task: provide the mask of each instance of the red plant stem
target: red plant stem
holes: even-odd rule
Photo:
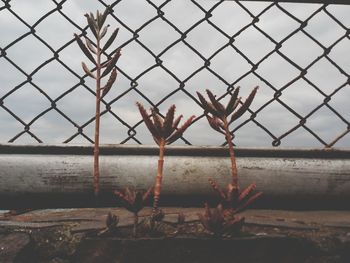
[[[137,232],[138,218],[138,213],[134,213],[134,219],[133,232],[133,236],[135,237],[137,236]]]
[[[239,188],[238,182],[237,169],[236,160],[234,152],[234,149],[232,141],[232,136],[229,130],[227,119],[225,117],[224,121],[225,135],[226,140],[228,144],[230,157],[231,161],[232,181],[232,185],[238,188]]]
[[[99,192],[99,178],[100,174],[99,167],[99,142],[100,120],[100,110],[101,88],[101,57],[100,40],[98,36],[97,40],[97,44],[96,65],[96,103],[95,124],[95,130],[94,151],[94,192],[95,196],[98,196]]]
[[[163,139],[162,138],[159,144],[159,153],[158,168],[155,186],[154,191],[153,211],[153,215],[155,214],[158,208],[158,205],[160,197],[161,189],[163,174],[164,156],[165,140]]]

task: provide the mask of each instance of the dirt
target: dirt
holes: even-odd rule
[[[350,211],[293,211],[271,210],[251,210],[244,213],[246,220],[241,234],[231,236],[215,237],[199,223],[197,214],[204,211],[200,208],[164,208],[165,216],[163,222],[159,223],[156,231],[151,233],[148,229],[150,209],[144,209],[140,215],[138,235],[135,239],[132,235],[133,216],[125,210],[119,208],[85,209],[37,210],[17,215],[3,215],[0,219],[0,262],[100,262],[243,262],[350,262]],[[105,219],[109,211],[119,216],[119,223],[116,231],[106,231]],[[184,224],[176,225],[179,211],[184,212],[186,220]],[[19,246],[8,246],[8,240]]]

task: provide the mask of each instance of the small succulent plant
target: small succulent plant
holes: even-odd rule
[[[121,54],[119,49],[113,52],[108,57],[107,61],[102,62],[102,56],[116,39],[119,29],[115,29],[103,46],[102,43],[102,39],[106,36],[109,25],[104,26],[107,17],[109,13],[109,6],[103,13],[97,12],[95,17],[92,13],[86,15],[88,25],[96,40],[95,44],[92,41],[85,37],[85,44],[77,34],[74,34],[76,40],[80,48],[93,65],[94,70],[90,70],[88,66],[82,61],[82,67],[85,73],[96,81],[96,101],[95,128],[94,151],[94,192],[97,196],[99,192],[99,142],[100,120],[100,107],[101,99],[108,93],[115,81],[117,76],[117,72],[115,66]],[[108,79],[104,86],[102,84],[101,79],[105,77],[110,74]]]
[[[184,132],[191,124],[195,116],[191,116],[190,118],[186,120],[182,126],[178,127],[181,120],[183,116],[181,115],[175,119],[175,112],[176,106],[172,105],[169,109],[164,119],[159,115],[155,109],[151,109],[151,115],[149,115],[141,103],[137,103],[140,113],[146,126],[152,135],[154,140],[159,147],[159,154],[158,167],[154,191],[153,213],[152,211],[153,218],[158,212],[158,205],[160,197],[163,174],[164,156],[164,152],[165,146],[170,144],[174,142],[182,136]]]
[[[110,212],[109,212],[106,218],[105,225],[106,223],[106,228],[98,233],[99,236],[106,235],[104,234],[109,234],[117,232],[117,226],[119,222],[119,218],[118,216],[113,214]]]
[[[218,215],[221,213],[233,216],[233,215],[243,211],[249,205],[254,201],[261,196],[262,192],[252,194],[256,187],[255,183],[251,184],[241,192],[238,180],[236,161],[232,139],[234,139],[229,129],[229,125],[231,124],[245,113],[251,104],[257,92],[258,87],[255,87],[245,101],[242,104],[240,96],[238,98],[239,90],[239,86],[233,92],[227,105],[225,106],[221,104],[214,94],[209,90],[207,90],[207,94],[210,100],[206,100],[198,91],[197,94],[205,113],[206,117],[211,127],[225,136],[226,141],[228,145],[231,163],[231,173],[232,181],[228,185],[226,191],[222,190],[217,183],[217,182],[210,178],[209,181],[213,189],[218,192],[221,199],[220,207],[216,207],[214,218],[219,217]],[[206,215],[211,210],[207,207]],[[202,223],[205,216],[201,218]],[[235,218],[234,220],[231,222],[235,222]]]
[[[147,200],[151,193],[153,189],[154,188],[150,188],[146,191],[138,191],[132,188],[132,189],[127,187],[124,191],[119,191],[115,190],[114,193],[121,202],[124,208],[133,213],[134,217],[134,222],[133,235],[135,236],[137,235],[138,215],[139,211],[142,210],[145,205]]]
[[[242,212],[252,203],[262,195],[262,192],[258,192],[253,194],[252,193],[256,188],[256,184],[254,183],[251,184],[242,191],[239,192],[238,198],[236,198],[236,193],[233,189],[232,184],[228,184],[226,191],[226,192],[219,187],[216,181],[210,178],[209,177],[209,181],[213,189],[218,192],[219,195],[221,200],[220,201],[224,208],[229,210],[229,213],[234,214],[241,212]]]
[[[235,234],[240,231],[244,222],[244,217],[236,216],[231,215],[233,214],[227,214],[220,203],[217,207],[212,209],[205,203],[205,210],[204,214],[198,214],[200,221],[206,230],[207,230],[216,236],[229,235]]]

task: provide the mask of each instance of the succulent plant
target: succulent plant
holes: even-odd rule
[[[127,187],[124,191],[119,191],[115,190],[114,193],[121,202],[124,208],[133,213],[134,217],[134,224],[133,233],[135,237],[137,235],[138,215],[139,211],[145,206],[147,200],[151,193],[153,189],[152,187],[150,188],[146,191],[138,191],[132,188],[133,189],[131,189]]]
[[[244,221],[244,217],[236,216],[231,215],[233,214],[227,214],[220,203],[217,207],[212,209],[205,203],[205,210],[204,214],[198,214],[200,221],[206,230],[207,230],[216,236],[229,235],[234,234],[240,231],[243,225]]]
[[[76,40],[80,48],[93,65],[94,70],[90,70],[88,66],[82,61],[82,67],[86,75],[94,79],[96,83],[96,100],[95,127],[94,150],[94,192],[97,196],[99,192],[99,178],[100,174],[99,169],[99,142],[100,120],[100,107],[101,99],[109,92],[117,77],[117,72],[115,66],[121,54],[119,49],[116,50],[109,55],[106,61],[102,62],[102,56],[112,44],[117,36],[119,29],[115,29],[103,46],[102,43],[102,39],[106,36],[109,25],[104,26],[105,22],[110,10],[109,6],[102,14],[98,10],[95,17],[92,13],[84,15],[86,16],[88,25],[96,40],[96,44],[86,37],[85,38],[85,44],[77,34],[74,34]],[[110,76],[104,86],[102,85],[101,80],[108,75]]]
[[[249,196],[256,187],[255,182],[242,191],[240,189],[238,181],[236,160],[234,150],[232,139],[233,139],[232,135],[229,129],[229,125],[239,118],[247,111],[253,100],[259,87],[254,88],[246,100],[242,104],[240,96],[238,98],[239,91],[239,87],[237,87],[231,96],[229,101],[226,106],[220,103],[214,94],[209,90],[206,91],[209,98],[208,102],[198,91],[197,93],[198,97],[205,112],[205,114],[211,127],[225,136],[226,141],[228,145],[231,163],[231,168],[232,182],[228,184],[226,192],[222,190],[214,180],[209,179],[209,181],[214,190],[218,192],[222,200],[224,208],[229,208],[236,212],[243,210],[248,205],[258,198],[262,193],[257,193],[250,197]]]
[[[258,192],[253,194],[252,193],[256,188],[256,184],[254,183],[251,184],[242,191],[239,191],[239,194],[237,198],[236,195],[237,193],[231,183],[229,184],[228,185],[226,191],[222,190],[218,185],[216,181],[210,178],[209,177],[209,181],[213,189],[218,192],[219,195],[221,200],[220,200],[222,205],[224,209],[229,209],[229,213],[235,214],[243,211],[252,203],[262,195],[262,192]]]
[[[115,215],[110,212],[109,212],[106,218],[106,226],[108,230],[113,232],[114,231],[117,229],[117,226],[119,222],[119,217]]]
[[[146,126],[152,135],[154,140],[159,147],[159,154],[158,167],[155,185],[154,190],[154,197],[152,217],[159,213],[158,209],[158,205],[160,197],[163,174],[164,156],[164,152],[165,146],[174,142],[182,136],[184,132],[191,124],[195,116],[191,116],[190,118],[186,120],[182,126],[178,127],[181,120],[183,116],[181,115],[175,119],[175,112],[176,106],[172,105],[169,109],[164,119],[159,115],[155,109],[151,109],[151,115],[149,115],[141,103],[137,103],[140,113]]]

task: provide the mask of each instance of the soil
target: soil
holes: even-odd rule
[[[294,211],[272,210],[251,210],[244,212],[245,222],[242,233],[233,236],[215,237],[203,228],[199,222],[197,214],[205,211],[201,208],[171,208],[164,208],[165,216],[164,220],[158,224],[157,231],[150,232],[148,228],[150,209],[146,208],[140,212],[140,217],[137,238],[132,237],[133,216],[123,208],[61,209],[26,211],[22,214],[0,214],[0,262],[66,262],[196,262],[350,262],[350,211]],[[108,212],[118,215],[119,219],[117,231],[107,231],[105,222]],[[185,224],[177,225],[179,211],[185,214]]]

